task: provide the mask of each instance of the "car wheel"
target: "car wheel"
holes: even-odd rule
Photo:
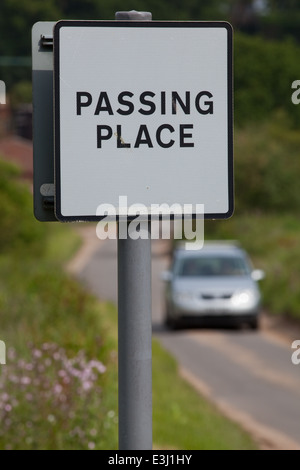
[[[170,329],[175,330],[177,326],[176,320],[173,319],[175,318],[172,318],[169,312],[168,307],[166,310],[165,321],[165,325]]]
[[[165,323],[168,328],[174,330],[177,328],[177,324],[175,320],[169,317],[166,317]]]
[[[254,317],[249,322],[249,324],[248,322],[250,328],[252,329],[250,330],[256,331],[258,330],[260,325],[259,324],[259,320],[258,316],[256,316]]]

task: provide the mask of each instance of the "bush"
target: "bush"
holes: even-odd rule
[[[289,39],[282,42],[277,41],[267,41],[260,37],[247,36],[237,33],[235,36],[234,64],[235,78],[234,88],[235,92],[235,121],[238,126],[243,125],[248,122],[255,122],[270,118],[273,112],[279,109],[283,109],[291,120],[294,126],[300,126],[300,106],[293,105],[291,98],[293,90],[291,89],[292,83],[296,80],[300,80],[300,63],[298,59],[300,52],[300,47]]]
[[[25,185],[17,184],[19,174],[19,170],[12,165],[0,160],[0,209],[1,219],[0,242],[0,252],[22,252],[22,256],[26,256],[30,253],[34,252],[37,254],[43,250],[43,244],[41,240],[47,240],[46,227],[34,220],[33,216],[32,201],[32,197]]]
[[[288,124],[289,118],[283,113],[277,113],[267,122],[248,125],[241,129],[237,129],[235,136],[235,154],[236,212],[248,210],[280,212],[298,212],[300,208],[299,176],[300,172],[299,150],[300,146],[300,134],[298,130],[290,129]]]

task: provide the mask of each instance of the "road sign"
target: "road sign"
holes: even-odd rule
[[[141,204],[149,210],[155,205],[189,204],[192,215],[197,215],[195,211],[196,204],[204,204],[205,218],[228,218],[233,212],[232,80],[232,29],[227,22],[62,21],[56,24],[54,31],[55,111],[55,171],[56,215],[59,220],[98,220],[106,214],[97,213],[97,207],[106,204],[114,205],[118,213],[125,209],[118,205],[124,195],[128,205]]]

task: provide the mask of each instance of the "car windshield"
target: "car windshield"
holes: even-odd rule
[[[200,257],[190,257],[180,260],[177,269],[177,275],[183,277],[195,277],[218,276],[243,276],[249,274],[249,269],[246,262],[242,257],[234,256],[204,256]]]

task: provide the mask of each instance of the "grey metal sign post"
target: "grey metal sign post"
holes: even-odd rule
[[[119,358],[119,450],[152,450],[152,347],[151,284],[151,232],[149,223],[148,239],[141,239],[133,240],[129,237],[123,240],[118,237],[118,325],[119,333],[118,338],[119,344],[118,350]],[[133,12],[116,12],[116,20],[152,20],[152,14],[148,13],[132,11]],[[128,222],[118,222],[126,224],[126,230],[128,230]]]
[[[151,298],[151,235],[149,229],[149,239],[144,240],[118,239],[118,283],[119,287],[118,312],[119,345],[118,349],[119,359],[119,450],[152,450],[152,343]]]

